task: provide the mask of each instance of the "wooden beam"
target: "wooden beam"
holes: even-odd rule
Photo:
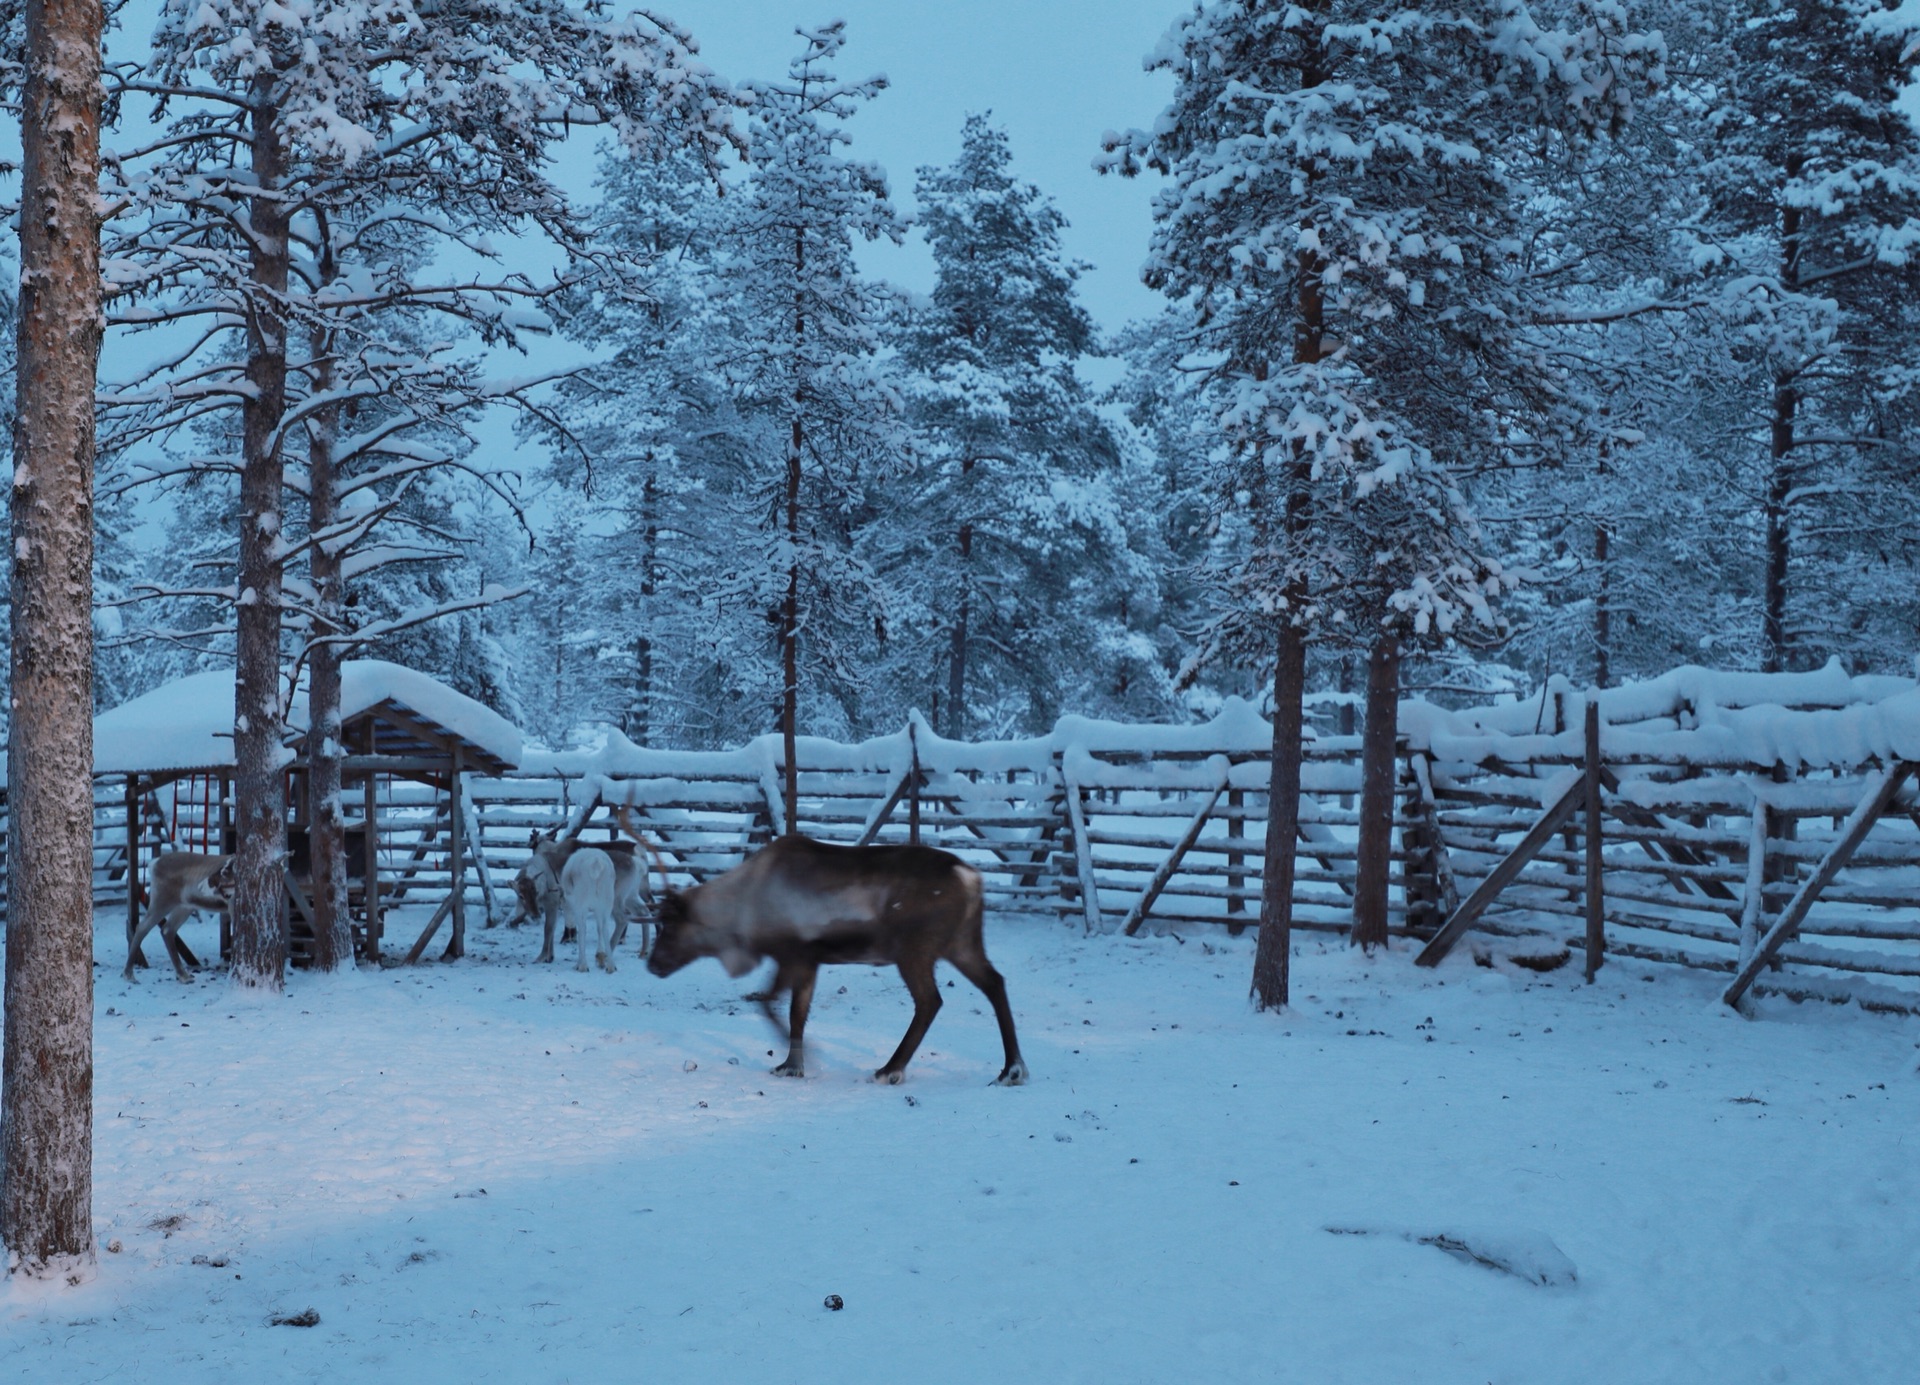
[[[1519,874],[1533,857],[1586,800],[1585,778],[1576,778],[1513,850],[1447,919],[1415,960],[1418,965],[1431,967],[1438,964],[1485,909]]]
[[[1764,906],[1766,878],[1769,809],[1765,801],[1756,795],[1752,808],[1744,900],[1739,922],[1739,963],[1742,967],[1749,961],[1758,945],[1760,920]]]
[[[1604,907],[1601,763],[1599,710],[1596,691],[1587,701],[1584,734],[1585,761],[1583,771],[1585,858],[1584,900],[1585,916],[1585,980],[1591,985],[1605,960],[1605,916]]]
[[[404,958],[405,964],[410,965],[416,963],[442,922],[452,910],[452,896],[448,895],[440,904],[426,927]]]
[[[907,791],[908,782],[912,772],[911,768],[903,767],[896,776],[887,795],[867,820],[860,835],[853,845],[864,846],[871,844],[884,824],[890,817]]]
[[[1912,762],[1900,761],[1869,778],[1865,795],[1848,819],[1842,831],[1809,878],[1805,880],[1749,958],[1744,961],[1721,997],[1724,1003],[1735,1008],[1760,971],[1796,933],[1819,894],[1844,867],[1914,769]]]
[[[1069,820],[1073,837],[1085,930],[1089,936],[1098,931],[1101,924],[1101,915],[1079,785],[1062,775]]]
[[[1170,880],[1182,859],[1198,838],[1227,784],[1227,776],[1223,775],[1168,857],[1155,872],[1142,895],[1127,915],[1122,930],[1125,936],[1134,936],[1145,919],[1148,910]]]
[[[378,964],[381,956],[382,932],[382,901],[378,869],[379,835],[377,788],[377,776],[369,772],[364,778],[363,789],[365,876],[363,887],[363,899],[365,914],[364,952],[367,961]],[[374,732],[369,722],[365,737],[370,748],[374,742]]]
[[[463,764],[461,744],[457,743],[452,748],[448,799],[449,825],[451,929],[449,942],[442,960],[455,960],[464,957],[466,872],[465,865],[465,829],[460,781]]]
[[[137,775],[129,773],[126,779],[125,797],[128,863],[127,879],[128,893],[126,917],[126,928],[131,960],[131,949],[137,932],[141,889],[139,865],[139,828],[141,816],[141,806]]]

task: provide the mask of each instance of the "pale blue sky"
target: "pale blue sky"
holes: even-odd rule
[[[1091,166],[1103,130],[1148,126],[1168,102],[1171,79],[1143,71],[1142,60],[1186,7],[1184,0],[705,0],[661,0],[660,10],[693,31],[708,65],[730,81],[781,76],[800,46],[793,30],[839,18],[847,20],[847,43],[836,75],[853,80],[884,72],[892,86],[851,121],[852,151],[886,168],[897,204],[909,210],[916,168],[953,160],[966,114],[986,110],[1009,131],[1016,172],[1048,191],[1072,224],[1064,235],[1068,253],[1092,264],[1083,281],[1083,299],[1102,327],[1111,330],[1156,308],[1159,298],[1138,282],[1150,230],[1151,177],[1130,181],[1096,175]],[[931,262],[917,243],[905,251],[877,250],[865,258],[870,270],[917,292],[931,288]]]

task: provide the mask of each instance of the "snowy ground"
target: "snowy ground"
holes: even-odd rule
[[[903,1030],[908,1003],[893,975],[847,966],[824,974],[806,1081],[770,1077],[772,1035],[714,963],[656,981],[629,955],[615,977],[533,965],[531,932],[478,932],[471,961],[321,980],[295,974],[284,999],[247,1000],[219,980],[120,982],[117,927],[103,919],[98,987],[96,1217],[103,1249],[97,1280],[80,1288],[0,1287],[0,1355],[11,1379],[777,1382],[1498,1382],[1909,1381],[1920,1352],[1920,1093],[1914,1021],[1768,1000],[1749,1023],[1712,1006],[1713,979],[1615,962],[1599,984],[1477,968],[1463,949],[1435,974],[1308,939],[1295,962],[1295,1012],[1258,1017],[1245,1004],[1251,941],[1083,940],[1050,921],[989,920],[989,947],[1009,981],[1034,1084],[1015,1091],[988,1086],[1000,1060],[990,1012],[961,979],[901,1089],[866,1080]],[[1419,1242],[1443,1234],[1549,1280],[1570,1261],[1577,1282],[1546,1287]],[[317,1326],[271,1325],[311,1307]]]

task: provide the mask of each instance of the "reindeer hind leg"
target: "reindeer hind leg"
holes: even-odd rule
[[[914,1014],[899,1046],[884,1066],[875,1073],[875,1080],[887,1084],[898,1084],[904,1080],[904,1071],[942,1005],[932,958],[910,957],[900,960],[899,970],[914,1002]]]
[[[1020,1085],[1026,1082],[1029,1074],[1019,1049],[1014,1023],[1003,976],[993,967],[983,950],[965,949],[961,955],[949,959],[956,968],[987,997],[994,1011],[1003,1044],[1005,1064],[996,1082],[1001,1085]]]

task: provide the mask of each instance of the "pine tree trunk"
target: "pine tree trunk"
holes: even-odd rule
[[[1294,579],[1284,588],[1274,675],[1273,738],[1260,919],[1251,992],[1257,1010],[1283,1009],[1289,1002],[1291,924],[1302,763],[1307,630],[1300,624],[1309,595],[1304,579]],[[1293,360],[1298,364],[1318,363],[1324,353],[1325,305],[1320,283],[1324,265],[1317,253],[1304,247],[1296,255],[1297,302],[1294,320]],[[1281,522],[1289,547],[1306,535],[1311,516],[1311,460],[1297,441],[1285,470]],[[1310,64],[1302,67],[1300,85],[1308,89],[1326,82],[1327,73]],[[1316,26],[1324,25],[1325,0],[1301,4]],[[1257,380],[1267,378],[1267,359],[1258,356],[1250,366]]]
[[[1799,399],[1794,373],[1783,371],[1775,377],[1771,403],[1770,432],[1770,468],[1763,508],[1765,563],[1763,606],[1763,672],[1784,672],[1791,663],[1787,622],[1790,546],[1791,540],[1789,498],[1794,485],[1789,460],[1794,447],[1796,415]],[[1782,209],[1781,289],[1784,294],[1797,294],[1802,251],[1801,238],[1802,210],[1786,205]],[[1788,157],[1784,172],[1789,182],[1799,176],[1805,160],[1795,154]]]
[[[1611,681],[1613,619],[1613,576],[1611,560],[1611,530],[1605,517],[1596,521],[1593,546],[1596,577],[1593,630],[1595,650],[1595,686],[1605,688]],[[1597,470],[1603,496],[1611,489],[1611,441],[1603,438],[1600,444]]]
[[[644,483],[642,493],[642,548],[640,568],[641,619],[650,627],[635,639],[633,688],[622,732],[636,745],[649,745],[653,735],[654,671],[654,644],[649,630],[654,616],[654,598],[658,592],[660,535],[657,514],[658,494],[657,475],[650,471]],[[649,467],[657,466],[657,459],[649,452]]]
[[[1251,990],[1256,1010],[1283,1009],[1289,1002],[1291,920],[1303,748],[1303,700],[1306,653],[1305,632],[1284,618],[1278,635],[1273,694],[1273,733],[1261,903]]]
[[[21,270],[10,596],[9,917],[6,935],[4,1054],[0,1058],[0,1243],[19,1272],[79,1279],[94,1259],[91,1224],[93,860],[91,599],[95,379],[101,335],[98,217],[100,49],[104,10],[97,0],[44,0],[27,6],[20,237]]]
[[[284,721],[281,686],[283,458],[278,433],[284,415],[287,347],[284,303],[289,271],[288,217],[275,192],[282,182],[285,158],[272,73],[257,78],[253,90],[251,157],[253,174],[262,192],[250,200],[250,293],[247,309],[247,376],[251,392],[243,406],[236,666],[235,780],[238,838],[232,911],[234,980],[242,986],[281,989],[288,952],[287,899],[283,875],[286,846],[285,775],[281,764]]]
[[[782,670],[781,730],[783,741],[783,804],[786,833],[798,831],[797,709],[798,691],[799,558],[801,469],[803,426],[796,416],[791,425],[791,442],[787,462],[785,523],[789,557],[786,590],[781,610],[780,639]]]
[[[1353,919],[1349,941],[1369,950],[1388,942],[1388,902],[1391,871],[1397,753],[1397,716],[1401,651],[1396,635],[1382,634],[1369,654]]]
[[[316,408],[309,421],[310,566],[317,610],[308,662],[309,727],[306,741],[309,832],[314,936],[312,958],[316,971],[331,972],[353,960],[344,817],[341,724],[341,648],[327,638],[345,633],[344,584],[339,550],[319,537],[338,522],[338,484],[335,455],[340,407],[329,404]],[[312,390],[323,395],[333,389],[332,345],[325,332],[314,333]],[[333,279],[331,249],[322,245],[321,282]]]
[[[965,689],[970,632],[971,554],[973,543],[973,527],[970,521],[963,521],[959,526],[956,545],[960,561],[960,587],[954,620],[950,633],[946,728],[946,736],[956,740],[965,738],[967,722]],[[969,457],[962,460],[960,495],[962,505],[970,505],[971,499],[968,484],[975,462]]]

